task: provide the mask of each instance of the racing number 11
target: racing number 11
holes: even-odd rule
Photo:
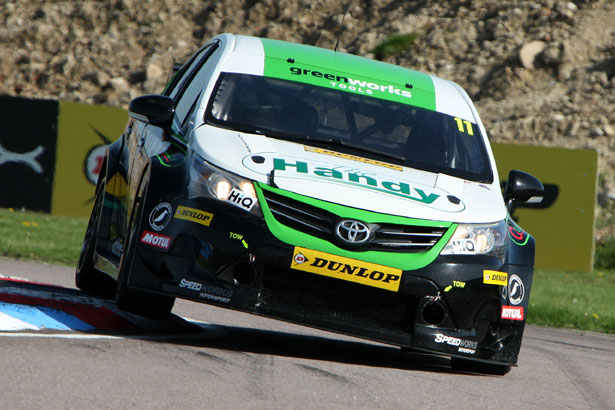
[[[464,132],[464,123],[466,126],[467,134],[472,135],[473,135],[473,130],[472,123],[466,120],[462,120],[461,118],[456,117],[453,119],[457,122],[458,129],[460,132]]]

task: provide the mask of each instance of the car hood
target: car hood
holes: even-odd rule
[[[492,222],[504,219],[506,212],[499,185],[472,182],[446,175],[428,172],[331,150],[267,137],[263,135],[243,133],[205,125],[196,129],[190,140],[190,147],[206,160],[219,167],[249,179],[269,184],[274,183],[278,188],[310,197],[338,204],[380,213],[414,218],[462,223],[475,223]]]

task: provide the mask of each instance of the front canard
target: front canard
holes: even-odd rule
[[[396,292],[398,291],[401,279],[402,271],[398,269],[331,254],[299,247],[295,247],[290,268],[357,283]]]

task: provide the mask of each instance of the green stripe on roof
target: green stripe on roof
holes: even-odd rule
[[[436,109],[434,84],[431,77],[427,74],[401,67],[341,52],[310,46],[269,39],[261,39],[265,54],[264,76],[272,77],[295,81],[374,97],[416,106],[432,110]],[[407,88],[405,84],[411,84],[413,88]]]

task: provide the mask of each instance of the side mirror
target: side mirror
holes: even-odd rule
[[[505,191],[504,198],[508,210],[511,215],[515,204],[526,203],[539,203],[542,201],[544,194],[544,188],[541,182],[530,174],[516,170],[511,170],[509,173]]]
[[[158,126],[170,126],[175,111],[173,99],[167,96],[159,95],[145,95],[132,100],[129,105],[129,116],[138,120],[143,121]]]

